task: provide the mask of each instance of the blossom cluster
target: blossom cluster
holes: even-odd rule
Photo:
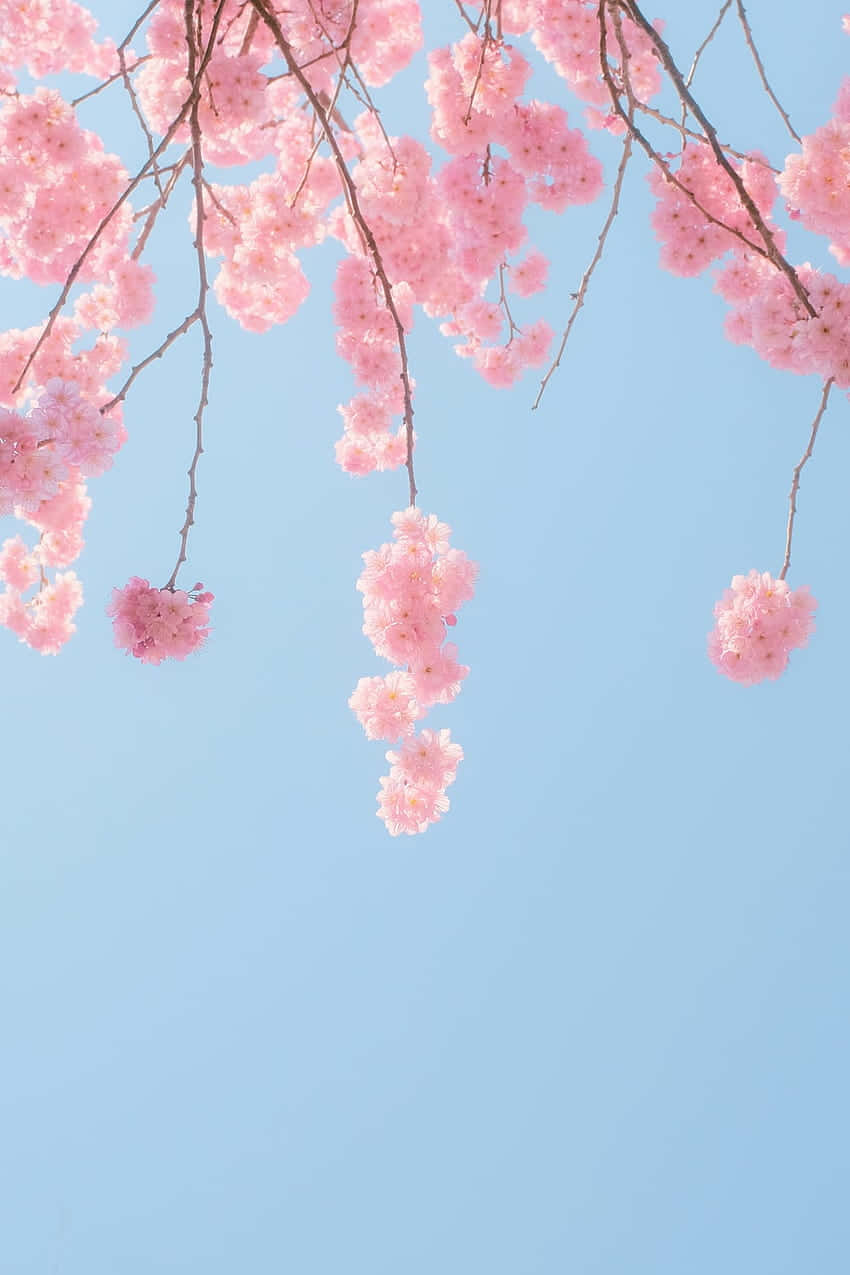
[[[806,587],[791,590],[784,579],[775,579],[769,574],[751,570],[747,576],[736,575],[715,608],[716,625],[709,636],[708,649],[709,657],[721,673],[733,680],[746,685],[779,677],[787,665],[790,652],[805,645],[814,627],[813,616],[817,604]]]
[[[448,730],[415,732],[415,724],[432,704],[447,704],[456,697],[469,670],[458,662],[456,644],[446,641],[447,629],[456,625],[456,610],[473,596],[477,567],[462,551],[450,547],[450,527],[413,507],[393,515],[394,541],[363,555],[365,566],[356,586],[363,593],[364,629],[378,655],[401,667],[387,675],[361,678],[349,702],[369,739],[403,740],[400,750],[386,753],[392,770],[382,781],[378,812],[392,834],[421,832],[449,808],[444,789],[453,781],[462,750],[451,742]]]
[[[832,118],[811,135],[803,138],[800,153],[789,155],[778,179],[779,188],[798,218],[808,229],[828,237],[831,251],[841,265],[850,265],[850,77],[842,83]]]
[[[73,572],[59,573],[51,583],[45,569],[69,566],[79,555],[83,546],[82,528],[91,506],[84,479],[105,472],[126,435],[120,420],[101,412],[80,393],[76,384],[56,378],[49,381],[28,413],[0,408],[0,514],[12,514],[37,528],[41,537],[32,549],[18,536],[6,540],[0,552],[0,577],[7,585],[0,597],[0,622],[17,634],[20,640],[45,654],[56,654],[76,629],[71,619],[82,602],[82,588]],[[36,594],[25,597],[36,586]]]
[[[342,247],[332,303],[338,353],[351,367],[356,391],[343,407],[336,461],[350,475],[409,466],[412,492],[414,442],[406,342],[419,306],[490,385],[507,386],[549,357],[553,331],[523,305],[544,287],[549,263],[528,239],[529,214],[590,203],[603,189],[603,166],[560,105],[527,96],[532,68],[517,41],[536,48],[583,103],[590,127],[623,128],[611,111],[611,84],[631,103],[649,104],[662,82],[650,27],[597,0],[505,0],[485,10],[456,43],[429,52],[426,85],[435,153],[413,137],[390,135],[369,94],[410,63],[423,41],[418,0],[294,0],[270,5],[271,22],[240,0],[194,0],[194,59],[205,71],[189,99],[185,0],[159,0],[132,32],[144,51],[96,40],[94,18],[74,0],[0,0],[0,275],[68,286],[68,313],[52,313],[49,325],[0,333],[0,514],[13,514],[38,530],[37,545],[13,536],[0,549],[0,621],[35,648],[52,654],[68,639],[83,592],[69,566],[79,554],[89,501],[84,480],[107,469],[124,437],[118,401],[106,386],[127,360],[122,331],[147,322],[153,311],[153,273],[140,256],[182,173],[201,162],[217,166],[216,182],[194,171],[196,204],[190,215],[199,248],[219,265],[211,286],[221,306],[247,330],[261,332],[290,320],[309,295],[305,256],[330,237]],[[831,118],[788,157],[778,178],[763,156],[731,154],[723,166],[706,140],[679,129],[682,151],[660,161],[650,174],[663,267],[685,277],[717,266],[716,287],[730,306],[725,332],[773,365],[850,388],[850,285],[815,267],[777,268],[786,240],[774,210],[778,192],[801,225],[826,237],[839,265],[850,265],[850,80],[846,81]],[[446,730],[415,730],[429,707],[452,701],[468,672],[447,636],[460,605],[472,596],[476,567],[450,545],[447,525],[413,507],[393,516],[394,541],[363,557],[364,630],[394,671],[361,679],[350,701],[368,737],[392,743],[378,811],[392,834],[420,832],[442,815],[462,752]],[[751,571],[718,604],[710,658],[739,683],[777,676],[810,630],[814,603],[807,593]],[[110,607],[117,643],[147,664],[188,655],[206,640],[211,593],[176,589],[176,576],[162,590],[137,577],[114,593]],[[36,77],[68,70],[128,87],[148,144],[148,167],[135,180],[58,91],[15,81],[18,68]],[[220,172],[250,163],[266,170],[249,181]],[[347,121],[346,91],[364,109]]]
[[[143,662],[158,665],[166,658],[183,659],[202,645],[209,633],[209,608],[215,596],[204,591],[202,582],[195,584],[190,592],[167,587],[160,589],[151,586],[147,580],[133,577],[122,589],[115,589],[107,611],[112,616],[116,644]]]

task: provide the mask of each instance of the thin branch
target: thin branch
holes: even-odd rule
[[[297,62],[276,15],[265,0],[249,0],[271,32],[288,68],[306,95],[331,149],[345,194],[350,213],[373,264],[375,273],[381,285],[386,306],[395,326],[401,366],[400,377],[403,388],[406,441],[406,466],[408,474],[410,504],[415,506],[417,491],[414,472],[413,455],[414,440],[413,431],[414,415],[406,339],[403,325],[393,295],[392,287],[374,234],[361,209],[356,185],[340,148],[327,113],[311,83]]]
[[[651,160],[671,183],[694,205],[710,224],[715,225],[741,241],[747,249],[769,259],[767,251],[734,227],[728,225],[709,211],[686,185],[678,178],[662,155],[655,149],[634,121],[633,114],[637,106],[626,67],[628,54],[619,24],[619,13],[614,10],[614,23],[618,39],[621,43],[621,56],[623,60],[623,90],[615,82],[608,60],[605,10],[608,0],[599,0],[598,16],[600,32],[600,67],[602,76],[606,84],[614,111]],[[627,112],[619,98],[624,93],[630,106]]]
[[[681,136],[684,146],[689,139],[704,145],[709,145],[705,135],[697,132],[685,126],[680,122],[636,98],[634,102],[635,108],[641,113],[649,116],[662,124],[675,129]],[[724,152],[744,162],[757,163],[776,174],[782,172],[760,156],[740,152],[728,144],[720,143]]]
[[[461,0],[455,0],[456,7],[464,21],[472,33],[477,35],[481,19],[481,16],[476,23],[469,17]]]
[[[509,336],[506,345],[510,345],[513,341],[515,336],[522,334],[522,330],[515,322],[506,293],[504,280],[505,262],[499,264],[499,287],[500,291],[498,303],[503,310],[509,326]]]
[[[731,5],[732,0],[724,0],[724,1],[714,24],[706,37],[695,53],[692,63],[685,81],[685,85],[689,88],[692,82],[700,59],[705,50],[711,42],[716,34],[725,16]]]
[[[151,175],[162,198],[163,192],[158,165],[156,161],[154,140],[138,101],[126,64],[125,48],[122,44],[117,50],[120,66],[120,73],[134,113],[145,138],[151,169]]]
[[[561,363],[571,331],[580,310],[584,304],[591,278],[603,255],[607,238],[619,210],[619,203],[626,171],[632,151],[632,134],[627,130],[607,217],[598,236],[597,247],[591,260],[582,277],[578,291],[574,295],[574,305],[567,322],[556,356],[542,380],[532,408],[537,409],[550,380]]]
[[[142,25],[158,6],[161,0],[151,0],[145,9],[136,20],[130,30],[121,42],[121,48],[126,48]]]
[[[765,70],[757,48],[742,0],[737,0],[737,11],[746,42],[758,71],[764,90],[776,108],[791,135],[799,144],[803,141],[792,125],[789,117],[775,95],[767,79]]]
[[[786,276],[798,300],[809,315],[814,318],[816,312],[803,285],[794,269],[777,247],[771,232],[739,174],[723,152],[713,126],[687,87],[667,45],[661,36],[643,14],[635,0],[622,0],[630,17],[651,40],[658,58],[664,66],[678,93],[682,104],[686,105],[703,129],[718,163],[733,183],[743,206],[765,246],[766,254],[777,269]]]
[[[189,163],[192,149],[188,149],[180,160],[171,166],[171,175],[160,198],[139,214],[147,218],[131,254],[132,260],[138,260],[160,213],[164,208],[184,168]],[[161,169],[161,173],[167,170]]]
[[[209,289],[204,242],[205,210],[204,205],[204,166],[201,129],[199,117],[201,74],[196,73],[197,52],[192,22],[194,0],[185,0],[185,22],[188,51],[188,72],[193,88],[190,115],[193,184],[195,191],[195,246],[198,269],[198,299],[196,311],[203,333],[203,352],[200,395],[194,419],[196,428],[195,448],[188,472],[189,490],[184,522],[180,532],[180,548],[176,562],[165,588],[174,590],[180,566],[187,560],[187,545],[190,528],[194,525],[194,515],[197,499],[196,473],[200,457],[203,453],[203,421],[208,399],[212,362],[212,335],[206,311],[206,302]],[[219,5],[217,16],[224,10],[223,0]],[[199,31],[198,46],[202,48]],[[200,5],[198,20],[200,25]]]
[[[247,26],[239,52],[239,56],[242,57],[248,53],[259,23],[259,16],[256,10],[252,10],[250,14]]]
[[[825,381],[819,407],[812,425],[808,446],[793,472],[791,488],[789,494],[789,510],[786,534],[785,556],[778,578],[784,580],[790,564],[792,540],[796,510],[796,499],[800,484],[801,471],[811,457],[819,428],[827,407],[830,393],[834,381],[832,377]]]
[[[486,0],[485,6],[482,15],[484,19],[484,32],[481,38],[481,46],[479,60],[470,95],[469,101],[463,122],[465,126],[469,125],[473,110],[475,97],[481,80],[488,47],[492,40],[491,23],[491,6],[492,0]]]
[[[137,364],[133,366],[129,375],[115,396],[99,409],[104,416],[118,403],[124,399],[138,375],[148,366],[157,359],[162,357],[166,350],[200,318],[200,311],[196,308],[180,325],[170,332],[158,347]]]
[[[149,4],[137,19],[118,47],[119,58],[122,69],[117,72],[88,92],[73,100],[70,106],[75,107],[84,101],[93,96],[122,76],[124,68],[122,53],[126,49],[136,33],[151,14],[159,6],[160,0],[150,0]],[[138,59],[130,70],[134,70],[152,55],[147,54]]]
[[[70,103],[71,107],[75,108],[85,101],[94,96],[118,80],[122,78],[122,70],[120,70],[101,82],[92,89],[81,95],[73,99]],[[138,58],[128,70],[130,73],[134,72],[137,68],[150,59],[151,54],[146,54]]]

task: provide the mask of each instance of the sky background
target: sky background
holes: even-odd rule
[[[130,438],[108,475],[93,481],[77,636],[57,659],[38,656],[1,631],[7,731],[1,823],[0,1275],[764,1275],[845,1275],[848,1249],[848,733],[848,402],[836,393],[803,482],[790,579],[819,598],[817,634],[780,681],[746,689],[720,678],[704,654],[714,603],[734,573],[780,568],[790,479],[820,397],[817,379],[776,372],[722,336],[724,305],[707,278],[685,282],[659,272],[641,160],[565,361],[535,414],[533,374],[509,392],[488,388],[421,314],[410,345],[416,383],[420,506],[452,524],[455,543],[481,564],[479,589],[454,632],[470,675],[456,704],[432,711],[427,726],[448,726],[466,752],[444,821],[419,838],[390,838],[373,812],[385,745],[368,743],[345,703],[358,677],[383,671],[361,629],[360,554],[389,538],[389,514],[407,503],[404,471],[355,480],[335,468],[332,447],[353,381],[336,354],[330,310],[335,247],[308,255],[312,294],[295,320],[262,336],[245,333],[214,304],[215,367],[188,575],[216,593],[209,645],[183,664],[145,667],[112,646],[109,591],[135,573],[164,582],[177,554],[201,353],[196,332],[137,382],[125,412]],[[752,3],[747,6],[773,83],[801,133],[824,123],[849,62],[839,3]],[[788,148],[731,21],[705,57],[696,86],[722,138],[782,160]],[[605,197],[589,208],[532,218],[534,239],[553,261],[549,291],[517,307],[561,329],[605,211]],[[187,192],[153,245],[160,304],[153,326],[132,336],[142,355],[194,305]],[[427,128],[423,57],[380,98],[392,132]],[[714,21],[716,4],[655,5],[683,64]],[[0,280],[0,325],[23,328],[44,315],[56,291]],[[81,116],[127,158],[140,153],[119,89]],[[454,5],[425,0],[429,43],[461,38]],[[137,4],[98,0],[104,32],[123,36]],[[792,227],[791,256],[832,268],[823,244]],[[581,107],[544,67],[532,87],[581,118]],[[590,144],[612,170],[619,143],[597,134]]]

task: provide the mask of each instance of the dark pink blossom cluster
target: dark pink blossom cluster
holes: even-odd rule
[[[134,577],[121,589],[115,589],[107,611],[112,617],[116,645],[126,650],[144,663],[159,665],[166,658],[183,659],[202,645],[209,633],[209,609],[215,595],[203,591],[203,585],[198,583],[188,592],[171,588],[156,589],[145,579]]]
[[[766,679],[777,679],[786,667],[790,651],[805,645],[814,627],[813,616],[817,603],[805,586],[792,591],[784,579],[775,579],[769,574],[751,570],[747,576],[736,575],[715,608],[716,624],[708,639],[709,657],[721,673],[739,683],[751,685]]]
[[[18,535],[6,540],[0,553],[0,579],[7,585],[0,597],[0,622],[17,634],[21,641],[46,654],[55,654],[75,630],[71,618],[82,601],[82,590],[74,573],[59,573],[51,583],[45,569],[65,567],[77,559],[83,547],[82,528],[91,506],[83,478],[100,474],[111,465],[114,454],[126,436],[119,421],[101,413],[71,382],[51,379],[28,414],[0,408],[0,514],[14,514],[40,531],[38,543],[30,549]],[[35,587],[36,593],[25,597]]]
[[[463,552],[450,547],[450,528],[432,515],[426,516],[413,507],[393,515],[394,541],[363,555],[365,567],[357,586],[363,594],[364,630],[378,654],[402,668],[383,677],[363,677],[348,702],[370,739],[405,740],[423,740],[434,765],[408,774],[409,749],[391,757],[394,769],[383,784],[379,816],[386,819],[391,832],[401,818],[400,789],[412,783],[411,795],[416,797],[406,817],[407,825],[394,831],[420,831],[449,807],[443,791],[454,775],[461,753],[456,745],[448,746],[448,732],[426,732],[414,738],[415,725],[429,706],[454,700],[469,669],[458,663],[456,645],[445,641],[448,627],[454,627],[458,608],[473,596],[477,568]],[[423,805],[418,790],[433,792],[431,804]]]

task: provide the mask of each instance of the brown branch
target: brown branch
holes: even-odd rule
[[[622,0],[626,11],[632,20],[652,41],[656,54],[672,81],[683,105],[687,106],[704,131],[718,164],[732,181],[741,202],[764,244],[766,254],[776,268],[786,276],[798,300],[809,315],[814,318],[816,312],[803,285],[794,269],[777,247],[773,235],[738,172],[727,158],[717,138],[716,131],[686,85],[667,44],[643,14],[635,0]]]
[[[100,408],[101,414],[106,414],[118,403],[123,400],[137,377],[144,369],[157,359],[162,357],[166,350],[200,318],[200,311],[196,308],[179,326],[169,333],[158,347],[137,364],[133,366],[129,375],[116,395]]]
[[[187,150],[183,157],[171,167],[171,175],[163,191],[162,196],[141,213],[147,218],[131,254],[132,260],[138,260],[145,247],[148,238],[153,229],[160,212],[162,211],[175,187],[180,175],[190,159],[191,150]],[[160,172],[167,171],[163,168]]]
[[[789,510],[786,534],[785,556],[778,579],[784,580],[790,565],[792,538],[796,513],[796,499],[800,484],[801,471],[811,457],[819,428],[828,405],[828,401],[834,378],[825,381],[819,407],[812,425],[808,446],[793,472],[791,488],[789,494]]]
[[[472,114],[475,98],[483,72],[487,50],[493,39],[491,28],[491,8],[492,0],[486,0],[485,7],[482,14],[484,18],[484,32],[481,38],[481,48],[478,65],[475,76],[466,113],[463,122],[465,126],[469,125]]]
[[[148,174],[151,162],[150,156],[102,219],[80,255],[72,266],[56,302],[49,313],[44,327],[27,359],[23,369],[12,390],[13,395],[18,393],[29,370],[48,337],[70,294],[79,272],[115,215]],[[200,80],[213,51],[216,35],[226,0],[219,0],[213,18],[210,38],[198,67],[196,81],[192,86],[192,90],[155,151],[153,158],[158,158],[167,148],[191,109],[194,96],[198,93]]]
[[[126,64],[125,50],[122,44],[117,50],[120,66],[120,73],[134,113],[145,137],[152,177],[161,197],[164,195],[155,154],[155,145],[153,137],[140,107]]]
[[[593,256],[581,279],[578,291],[574,295],[574,305],[567,322],[556,356],[542,380],[532,408],[537,409],[550,380],[561,363],[571,331],[580,310],[584,304],[591,278],[603,255],[607,237],[619,210],[619,203],[624,180],[632,149],[632,135],[629,130],[625,136],[622,153],[613,189],[611,201],[606,219],[598,236],[597,246]]]
[[[676,129],[685,145],[688,139],[707,146],[709,143],[705,136],[685,126],[680,122],[636,98],[634,102],[635,108],[641,113],[649,116],[664,125]],[[760,156],[740,152],[728,144],[720,143],[724,152],[744,162],[757,163],[778,175],[782,170],[776,168]]]
[[[473,34],[477,34],[480,25],[481,17],[475,23],[468,15],[461,0],[455,0],[456,6],[462,18]]]
[[[203,332],[203,352],[200,395],[194,419],[196,440],[193,456],[188,470],[189,490],[184,522],[180,532],[180,548],[176,562],[165,588],[174,591],[179,569],[187,558],[187,545],[190,528],[194,525],[194,515],[197,499],[196,473],[200,457],[203,453],[203,423],[205,409],[207,405],[212,364],[212,335],[206,311],[206,302],[209,289],[204,242],[205,210],[204,205],[204,166],[201,128],[199,114],[201,76],[196,69],[198,48],[202,47],[199,29],[197,49],[192,20],[195,0],[185,0],[185,20],[189,79],[193,86],[190,117],[193,182],[195,193],[195,246],[198,269],[198,298],[196,313]],[[217,18],[224,9],[223,0],[218,7]],[[199,4],[198,21],[200,28],[200,8]]]
[[[515,321],[506,295],[504,279],[505,262],[499,264],[499,289],[500,289],[498,302],[504,313],[509,326],[509,336],[506,345],[510,345],[513,341],[516,334],[521,336],[522,331]]]
[[[124,69],[123,57],[121,56],[138,30],[160,3],[160,0],[150,0],[149,4],[136,20],[130,30],[118,46],[119,59],[121,69],[91,90],[73,100],[70,106],[75,107],[84,101],[98,93],[103,89],[122,77]],[[148,54],[138,59],[130,69],[134,70],[152,55]]]
[[[623,61],[623,89],[619,88],[615,82],[608,61],[605,9],[609,0],[599,0],[598,16],[600,31],[600,66],[602,76],[606,84],[614,111],[625,124],[627,129],[667,180],[673,185],[693,204],[709,223],[717,226],[741,241],[751,251],[768,258],[767,251],[734,227],[729,226],[710,212],[684,183],[678,178],[662,155],[655,149],[634,121],[633,115],[637,105],[628,75],[627,66],[628,54],[619,24],[619,13],[614,10],[614,23],[618,39],[621,44],[621,54]],[[621,93],[625,93],[630,109],[625,110],[620,100]]]
[[[696,51],[692,63],[685,81],[685,85],[689,88],[692,82],[700,59],[703,53],[715,36],[725,16],[731,5],[732,0],[724,0],[716,20],[708,34]]]
[[[70,103],[71,108],[75,108],[83,102],[96,95],[109,86],[122,78],[122,72],[119,68],[119,71],[105,79],[92,89],[81,95],[73,99]],[[129,73],[134,72],[137,68],[150,59],[152,55],[147,54],[142,56],[128,69]]]
[[[246,55],[249,51],[259,23],[259,16],[254,9],[250,13],[248,23],[242,43],[239,50],[239,57]]]
[[[790,134],[801,145],[802,139],[793,127],[789,117],[775,95],[767,79],[763,64],[757,49],[742,0],[737,0],[737,11],[746,42],[759,74],[764,90],[782,118]]]
[[[289,70],[298,82],[307,97],[327,140],[336,164],[350,213],[366,250],[371,258],[375,273],[381,285],[386,306],[395,326],[401,364],[400,378],[403,386],[406,445],[406,466],[408,474],[410,504],[415,506],[417,493],[413,460],[413,425],[414,413],[405,332],[393,295],[392,287],[374,234],[361,209],[356,185],[340,148],[327,113],[306,75],[298,64],[276,16],[265,0],[249,0],[271,32]]]

